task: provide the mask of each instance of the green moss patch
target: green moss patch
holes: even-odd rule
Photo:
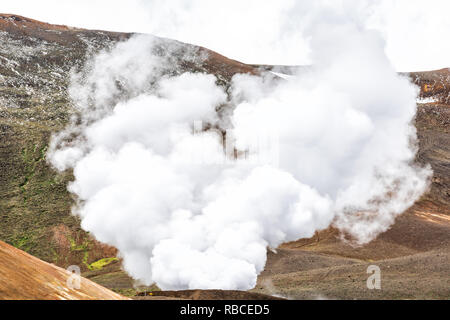
[[[89,270],[100,270],[104,268],[106,266],[116,261],[118,261],[118,258],[114,257],[109,257],[111,258],[104,258],[94,262],[88,265]]]

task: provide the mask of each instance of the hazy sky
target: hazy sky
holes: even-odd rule
[[[289,64],[309,64],[309,54],[308,39],[304,35],[304,21],[308,21],[311,1],[280,0],[276,1],[239,1],[231,0],[223,1],[179,0],[171,1],[151,0],[147,1],[141,0],[68,0],[64,1],[48,0],[14,0],[0,3],[0,13],[13,13],[48,22],[86,28],[150,33],[204,46],[230,57],[248,63]],[[332,7],[344,6],[350,12],[349,19],[360,19],[362,24],[379,30],[385,38],[387,55],[398,71],[436,69],[450,66],[450,43],[447,39],[450,34],[450,20],[447,16],[450,11],[450,2],[446,0],[380,0],[368,1],[338,0],[325,2]]]

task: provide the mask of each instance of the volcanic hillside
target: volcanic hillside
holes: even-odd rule
[[[0,299],[27,300],[94,300],[122,300],[126,298],[82,277],[79,285],[79,289],[76,288],[76,282],[69,279],[73,275],[68,271],[40,260],[20,250],[0,241]],[[73,282],[73,287],[67,286]]]
[[[71,265],[80,265],[86,277],[116,291],[132,296],[138,291],[159,290],[155,288],[134,288],[134,283],[121,269],[116,250],[95,240],[92,236],[81,230],[79,220],[69,213],[74,202],[65,187],[72,178],[72,173],[58,174],[47,165],[45,158],[51,134],[64,128],[74,111],[67,93],[70,71],[81,69],[88,58],[103,49],[130,38],[132,34],[88,30],[52,25],[12,14],[0,14],[0,239],[43,260],[65,268]],[[270,252],[266,269],[260,277],[255,292],[281,295],[293,298],[450,298],[450,263],[449,259],[450,237],[450,75],[449,69],[404,74],[420,87],[421,91],[415,123],[419,138],[418,163],[431,164],[434,174],[430,191],[408,211],[397,219],[396,223],[390,230],[368,245],[356,248],[341,241],[338,232],[333,228],[319,233],[313,238],[283,245],[275,254]],[[211,73],[217,77],[219,84],[228,87],[231,77],[238,73],[258,74],[269,71],[288,73],[294,68],[248,65],[229,59],[207,49],[166,39],[158,39],[161,53],[174,44],[179,48],[174,55],[184,71]],[[366,289],[367,266],[371,264],[378,264],[383,270],[383,290],[375,292]],[[19,265],[33,258],[2,244],[0,263],[11,260]],[[18,277],[17,288],[25,284],[17,273],[22,271],[2,265],[0,283],[6,277]],[[37,260],[31,261],[44,267],[29,272],[57,275],[65,272]],[[20,297],[14,287],[0,287],[0,298]],[[183,53],[188,50],[207,57],[196,62],[183,60]],[[49,288],[48,297],[60,298],[61,292]],[[102,298],[102,295],[89,291],[85,296]],[[39,294],[30,294],[27,298],[37,297]]]

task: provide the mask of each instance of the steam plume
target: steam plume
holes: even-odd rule
[[[116,246],[124,260],[124,268],[132,277],[146,284],[156,283],[161,289],[249,289],[255,286],[257,275],[264,269],[267,247],[274,248],[285,242],[307,237],[333,224],[361,244],[369,242],[393,223],[396,216],[413,204],[427,188],[430,169],[414,166],[416,134],[411,122],[416,112],[416,88],[397,74],[384,54],[384,43],[379,34],[364,28],[346,9],[312,6],[306,33],[310,36],[313,67],[284,80],[268,73],[261,76],[235,75],[228,91],[217,85],[215,75],[182,73],[177,63],[179,57],[196,62],[198,54],[178,44],[165,45],[161,53],[161,43],[153,37],[137,36],[91,59],[84,71],[74,77],[70,93],[81,115],[66,131],[54,136],[49,159],[58,170],[73,168],[75,179],[68,188],[79,200],[74,212],[82,218],[82,227],[101,241]],[[266,149],[255,146],[254,137],[260,133],[277,133],[277,163],[251,160]],[[224,132],[235,149],[236,159],[230,160],[224,146]],[[198,122],[208,125],[198,130]]]

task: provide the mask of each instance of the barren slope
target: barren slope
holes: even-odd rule
[[[107,289],[85,278],[81,278],[80,289],[72,289],[67,286],[67,280],[72,274],[66,270],[50,264],[36,258],[20,250],[0,241],[0,299],[4,299],[63,300],[90,300],[94,299],[109,300],[122,300],[126,298]]]

